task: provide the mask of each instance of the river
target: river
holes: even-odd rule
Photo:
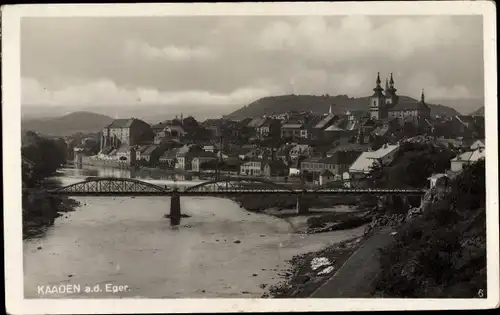
[[[75,211],[62,215],[42,236],[24,241],[24,292],[26,298],[128,298],[133,297],[156,298],[223,298],[260,297],[267,289],[262,284],[269,286],[281,280],[280,274],[290,266],[286,261],[298,254],[319,250],[329,245],[362,234],[363,228],[310,235],[294,233],[296,225],[300,220],[288,221],[264,214],[248,212],[229,199],[206,197],[181,197],[182,212],[192,217],[183,218],[179,227],[171,227],[169,220],[162,217],[169,212],[170,201],[168,197],[78,197],[81,204]],[[78,182],[89,176],[112,176],[133,177],[157,184],[172,184],[172,179],[140,177],[125,170],[94,168],[90,169],[64,169],[58,178],[64,185]],[[123,285],[121,292],[108,292],[106,288]],[[193,185],[197,181],[177,180],[177,185]],[[100,289],[95,292],[85,293],[85,286]]]

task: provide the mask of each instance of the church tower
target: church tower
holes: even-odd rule
[[[393,72],[392,74],[391,72],[390,79],[388,86],[386,83],[386,105],[387,103],[388,107],[391,107],[397,104],[398,102],[398,97],[396,93],[397,89],[394,86]]]
[[[421,116],[425,118],[430,118],[431,115],[430,110],[431,112],[430,108],[425,101],[425,97],[424,90],[423,88],[421,94],[421,99],[419,103],[419,116]]]
[[[379,73],[377,73],[376,86],[373,90],[374,90],[374,93],[372,97],[371,96],[370,115],[371,119],[378,120],[379,120],[386,117],[385,98],[384,94],[383,93],[383,89],[380,84],[381,84],[380,77]]]

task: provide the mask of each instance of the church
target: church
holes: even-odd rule
[[[391,72],[390,80],[386,79],[385,90],[381,87],[380,73],[377,73],[376,86],[374,89],[374,93],[370,100],[370,117],[374,120],[380,120],[388,118],[395,117],[406,119],[412,119],[415,121],[422,119],[430,118],[430,107],[425,102],[424,92],[422,89],[421,99],[417,102],[399,102],[399,97],[396,93],[397,90],[394,85],[394,80]]]

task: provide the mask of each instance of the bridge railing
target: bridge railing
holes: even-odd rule
[[[150,183],[134,179],[126,178],[91,178],[84,181],[49,191],[53,193],[69,194],[73,193],[77,194],[88,193],[124,193],[131,194],[135,193],[139,194],[143,193],[164,194],[171,194],[175,192],[190,194],[203,193],[235,193],[239,192],[246,193],[250,192],[275,193],[289,193],[293,194],[305,192],[306,193],[366,193],[370,194],[377,193],[421,193],[427,190],[399,188],[392,189],[384,188],[361,188],[331,187],[324,185],[315,189],[293,189],[284,185],[274,183],[268,180],[252,178],[226,177],[226,178],[206,182],[193,186],[182,189],[169,187],[164,187]]]

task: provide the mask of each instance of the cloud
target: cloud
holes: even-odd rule
[[[419,71],[401,85],[407,90],[411,90],[409,94],[414,97],[419,96],[423,88],[427,99],[448,99],[452,100],[456,99],[473,98],[479,97],[482,95],[474,95],[466,86],[459,84],[455,84],[449,85],[445,84],[438,79],[437,76],[430,72],[426,71]]]
[[[280,88],[276,86],[264,86],[245,87],[239,88],[227,94],[215,93],[209,91],[197,90],[189,90],[169,92],[161,91],[153,88],[137,87],[129,88],[118,86],[112,81],[108,79],[102,79],[100,80],[53,90],[48,89],[35,79],[31,78],[22,78],[22,85],[21,92],[23,105],[37,105],[42,106],[51,105],[56,106],[72,104],[73,105],[104,105],[109,106],[150,105],[177,106],[182,105],[189,106],[208,105],[216,107],[231,105],[244,105],[258,98],[275,94],[280,92]]]
[[[480,16],[245,16],[78,18],[25,18],[21,24],[21,74],[23,78],[23,103],[63,103],[76,109],[76,104],[95,102],[101,104],[137,103],[138,98],[167,105],[174,102],[204,104],[228,104],[234,101],[244,105],[264,95],[289,93],[302,94],[347,94],[351,96],[366,96],[372,93],[376,74],[380,71],[383,81],[390,72],[394,72],[399,94],[418,98],[423,87],[429,99],[434,98],[432,94],[454,98],[466,95],[482,95],[484,90],[482,20]]]
[[[423,49],[435,49],[440,46],[454,42],[459,35],[456,27],[450,18],[442,17],[409,18],[411,17],[394,18],[377,27],[367,16],[349,16],[341,18],[340,23],[336,25],[327,22],[327,18],[322,16],[306,17],[298,22],[275,21],[263,30],[258,38],[257,43],[262,50],[277,50],[282,51],[291,50],[301,54],[310,54],[328,58],[339,61],[356,58],[361,56],[382,54],[399,59],[407,57]]]
[[[140,41],[129,40],[124,43],[124,54],[133,58],[141,57],[150,58],[163,58],[170,61],[180,62],[182,61],[205,60],[215,57],[212,51],[205,47],[181,47],[172,45],[159,48]]]

